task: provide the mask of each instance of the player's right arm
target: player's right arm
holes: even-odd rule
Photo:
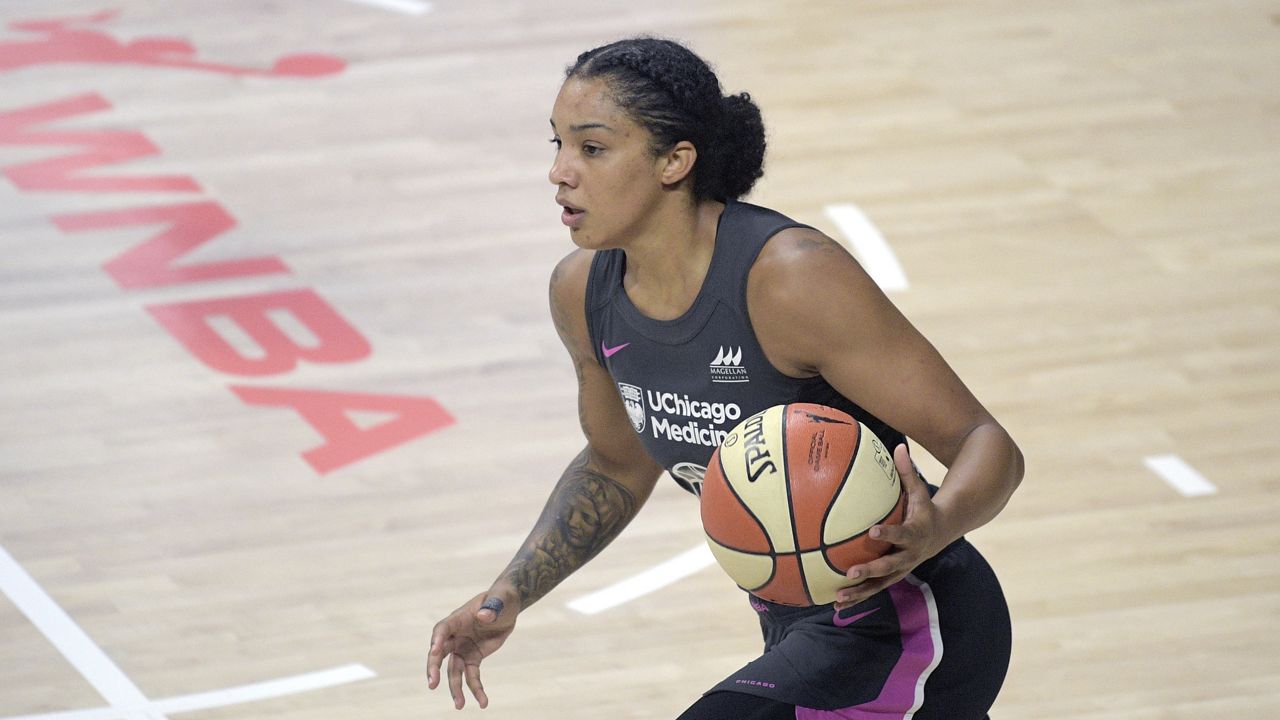
[[[585,287],[593,253],[577,250],[559,263],[551,277],[550,297],[553,320],[573,362],[578,381],[579,417],[588,444],[564,471],[527,539],[494,584],[434,627],[428,665],[429,687],[438,687],[440,664],[448,657],[449,684],[456,708],[464,705],[461,683],[465,681],[482,708],[488,704],[479,676],[479,662],[498,648],[512,632],[517,614],[550,591],[557,584],[601,551],[632,519],[649,496],[663,468],[647,454],[633,428],[611,377],[596,359],[588,334],[585,312]]]

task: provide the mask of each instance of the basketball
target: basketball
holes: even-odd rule
[[[774,406],[744,419],[726,436],[711,458],[701,492],[701,518],[712,554],[734,582],[757,597],[784,605],[805,606],[834,602],[836,590],[851,584],[844,574],[849,567],[878,558],[890,549],[889,543],[872,539],[866,532],[877,523],[902,523],[907,502],[892,454],[866,426],[842,411],[818,404],[794,403]]]

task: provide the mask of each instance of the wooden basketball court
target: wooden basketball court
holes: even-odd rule
[[[572,369],[550,323],[545,291],[552,264],[571,248],[549,182],[548,115],[564,67],[582,50],[641,31],[682,39],[715,63],[728,92],[751,91],[771,133],[766,178],[751,197],[856,246],[875,234],[830,210],[853,205],[884,237],[906,280],[890,293],[1022,445],[1029,472],[1006,512],[972,537],[1000,572],[1015,620],[1014,661],[994,719],[1147,720],[1280,717],[1280,18],[1273,3],[1209,1],[896,3],[332,0],[194,3],[5,0],[0,14],[0,587],[0,719],[279,718],[453,718],[448,693],[427,691],[424,668],[431,625],[491,581],[524,537],[564,465],[580,448]],[[641,516],[605,553],[524,615],[510,643],[484,665],[488,719],[669,718],[760,650],[754,613],[720,570],[700,565],[697,503],[665,479]],[[587,614],[570,605],[637,576],[642,593]]]

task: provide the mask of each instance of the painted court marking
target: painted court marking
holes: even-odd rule
[[[385,9],[412,15],[422,15],[432,10],[432,3],[419,0],[349,0],[349,1],[383,9]]]
[[[826,205],[825,212],[852,246],[855,253],[869,274],[884,291],[906,290],[909,286],[904,270],[884,237],[865,214],[853,204]]]
[[[1188,497],[1195,497],[1216,494],[1219,490],[1200,473],[1178,456],[1174,455],[1161,455],[1144,458],[1145,465],[1181,494]]]
[[[698,572],[715,563],[714,558],[705,543],[700,545],[650,569],[598,591],[578,598],[568,603],[569,608],[584,614],[592,615],[625,603],[655,591]]]
[[[167,714],[217,708],[294,694],[372,678],[377,674],[366,667],[356,664],[259,683],[153,701],[147,698],[135,684],[15,560],[4,548],[0,546],[0,589],[108,703],[108,707],[10,717],[2,720],[165,720]]]

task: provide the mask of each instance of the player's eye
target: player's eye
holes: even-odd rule
[[[561,140],[557,137],[553,137],[548,141],[553,145],[554,145],[557,150],[561,148]]]
[[[597,156],[604,152],[604,148],[600,146],[592,144],[583,144],[583,154],[587,156]]]

